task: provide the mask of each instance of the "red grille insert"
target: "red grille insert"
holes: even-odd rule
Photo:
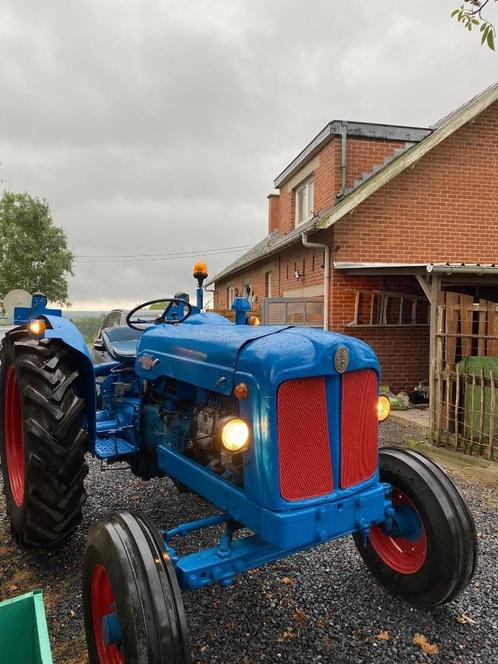
[[[342,488],[349,487],[369,478],[374,474],[376,468],[378,455],[378,426],[377,405],[378,393],[376,373],[372,370],[363,370],[346,373],[342,376],[341,438],[341,478],[340,483]]]
[[[280,482],[280,493],[285,500],[296,500],[310,498],[330,493],[333,489],[333,485],[329,438],[325,379],[321,377],[290,380],[281,384],[278,391],[278,439]]]

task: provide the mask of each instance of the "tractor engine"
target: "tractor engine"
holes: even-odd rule
[[[156,381],[148,381],[142,410],[144,425],[143,443],[149,450],[155,449],[160,445],[174,449],[238,486],[243,486],[242,461],[242,454],[230,454],[221,446],[219,433],[226,420],[239,416],[239,402],[235,397],[222,395],[218,393],[197,389],[191,385],[169,378],[161,378]]]

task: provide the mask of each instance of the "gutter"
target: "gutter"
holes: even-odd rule
[[[483,266],[477,265],[455,265],[433,264],[429,264],[426,269],[428,273],[448,275],[457,274],[471,274],[479,276],[484,275],[498,275],[498,265],[487,265]]]
[[[323,319],[323,329],[327,331],[328,329],[329,314],[330,282],[330,247],[326,244],[311,242],[308,239],[308,232],[303,232],[301,236],[303,246],[307,248],[320,248],[324,250],[324,282],[323,286],[324,294]]]

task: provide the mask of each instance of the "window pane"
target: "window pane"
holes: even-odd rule
[[[305,217],[305,188],[301,188],[301,189],[297,191],[297,222],[298,224],[303,222]]]
[[[308,185],[307,208],[307,218],[311,218],[314,208],[314,180],[311,180]]]

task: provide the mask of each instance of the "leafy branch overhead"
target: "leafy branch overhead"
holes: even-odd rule
[[[493,25],[483,16],[483,11],[490,2],[498,2],[498,0],[464,0],[465,4],[452,12],[451,16],[456,19],[470,32],[474,29],[481,33],[481,45],[487,45],[491,50],[495,51],[495,45],[496,31]]]

